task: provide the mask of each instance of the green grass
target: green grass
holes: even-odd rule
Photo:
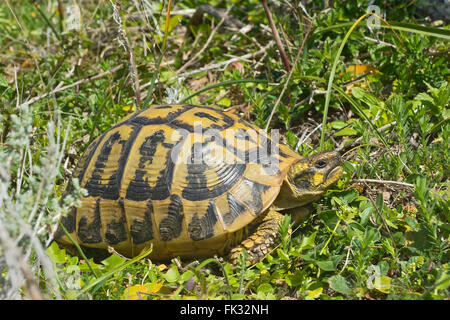
[[[357,25],[353,24],[365,14],[369,1],[347,2],[335,1],[333,7],[323,12],[323,1],[314,1],[306,8],[310,16],[315,16],[311,32],[305,40],[308,20],[303,11],[292,2],[288,8],[278,8],[280,2],[268,4],[291,65],[304,41],[304,48],[289,80],[274,44],[259,54],[251,56],[273,40],[261,2],[254,0],[235,2],[230,14],[253,28],[243,35],[229,29],[219,29],[196,61],[179,75],[178,70],[203,47],[219,19],[206,15],[199,25],[191,26],[192,36],[184,40],[189,15],[172,16],[166,24],[167,2],[153,2],[153,16],[145,15],[142,7],[135,7],[135,1],[121,1],[120,17],[133,54],[133,60],[117,37],[118,26],[109,2],[83,1],[81,30],[68,30],[70,13],[65,11],[64,20],[57,14],[58,1],[37,1],[38,8],[30,1],[10,1],[0,4],[0,160],[13,155],[10,166],[0,167],[1,199],[11,199],[11,205],[0,202],[1,218],[13,240],[21,233],[9,226],[12,204],[43,213],[26,222],[33,228],[51,229],[56,223],[52,218],[57,210],[68,211],[58,200],[62,199],[76,162],[90,142],[136,108],[136,94],[133,89],[130,64],[136,67],[140,84],[143,105],[164,103],[178,99],[188,103],[216,105],[225,108],[236,106],[247,112],[243,116],[264,129],[280,92],[287,87],[268,126],[280,130],[285,142],[300,154],[307,155],[322,149],[330,149],[358,140],[360,145],[349,153],[342,178],[315,206],[314,212],[290,233],[288,218],[282,225],[282,243],[262,261],[250,267],[243,263],[235,269],[220,259],[199,260],[197,264],[177,259],[161,266],[146,258],[129,260],[113,255],[99,264],[73,257],[53,244],[46,251],[56,274],[56,284],[43,269],[31,268],[36,283],[45,298],[87,299],[448,299],[450,282],[449,140],[449,44],[449,25],[432,26],[415,3],[406,5],[401,1],[379,1],[387,23],[380,21],[380,29],[367,29],[366,18]],[[37,194],[54,143],[48,134],[50,123],[56,123],[60,137],[56,144],[64,147],[62,160],[46,197]],[[358,76],[346,71],[346,67],[365,64],[375,67],[378,72],[365,75],[356,83],[351,82]],[[176,1],[170,11],[198,8],[202,0]],[[33,268],[40,254],[33,250],[26,261]],[[74,197],[65,201],[68,207],[76,203],[81,191],[76,188]],[[242,55],[247,57],[230,66],[221,63]],[[12,267],[0,269],[0,280],[7,279]],[[6,243],[0,237],[0,256],[8,253]],[[22,297],[32,296],[28,287],[18,288]],[[50,234],[44,231],[37,236],[44,243]],[[0,281],[0,292],[7,290],[6,282]],[[29,123],[22,132],[17,131],[21,123]],[[321,128],[299,143],[322,123]],[[209,1],[216,6],[229,2]],[[206,70],[215,63],[221,66]]]

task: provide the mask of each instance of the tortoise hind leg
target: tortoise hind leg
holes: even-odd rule
[[[240,253],[245,249],[248,255],[247,261],[252,265],[256,263],[265,257],[280,241],[280,224],[285,216],[280,213],[271,209],[261,220],[258,219],[253,226],[255,228],[253,232],[237,246],[230,250],[229,260],[233,265],[237,265],[239,262]],[[252,224],[248,227],[252,228]]]

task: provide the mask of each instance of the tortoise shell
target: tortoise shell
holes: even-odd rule
[[[67,230],[82,246],[105,249],[110,246],[123,255],[133,257],[153,244],[153,250],[149,257],[167,259],[178,256],[185,257],[209,256],[222,253],[233,233],[239,232],[272,204],[290,167],[302,158],[286,146],[278,143],[259,128],[239,118],[236,114],[207,106],[181,105],[156,105],[131,114],[95,140],[87,149],[78,163],[73,175],[79,180],[80,186],[88,191],[88,196],[82,198],[80,207],[73,209],[62,221]],[[62,244],[71,244],[66,236],[59,230],[55,238]]]

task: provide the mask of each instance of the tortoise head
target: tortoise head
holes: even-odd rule
[[[339,179],[342,173],[342,162],[340,153],[337,151],[325,151],[303,158],[291,167],[285,179],[279,194],[274,204],[277,208],[282,210],[296,207],[300,207],[310,203],[321,197],[331,185]]]

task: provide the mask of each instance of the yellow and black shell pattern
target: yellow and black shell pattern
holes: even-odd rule
[[[153,250],[149,257],[156,259],[169,259],[175,257],[198,257],[222,254],[234,233],[242,229],[268,208],[278,195],[282,183],[290,167],[301,158],[287,146],[276,142],[262,130],[243,120],[237,114],[206,106],[182,105],[155,105],[131,114],[96,139],[87,149],[78,163],[73,175],[79,180],[81,187],[87,190],[88,195],[82,198],[81,206],[73,210],[61,220],[67,230],[82,246],[105,249],[111,246],[119,253],[129,257],[136,256],[152,244]],[[59,243],[71,245],[69,239],[59,229],[55,237]]]

